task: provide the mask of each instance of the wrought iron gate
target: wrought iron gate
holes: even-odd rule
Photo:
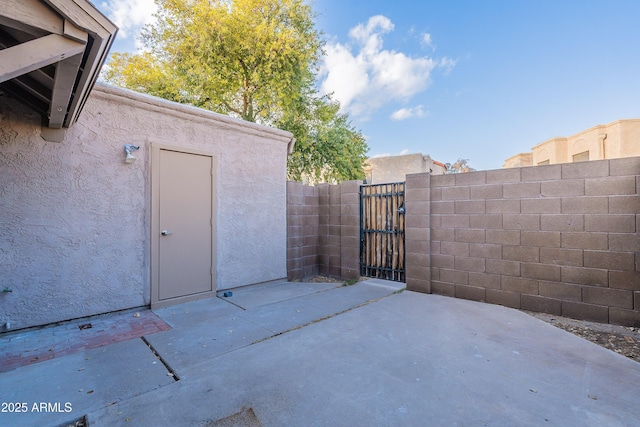
[[[360,197],[361,222],[360,233],[360,267],[362,276],[381,278],[405,283],[405,182],[399,183],[368,185],[361,186]]]

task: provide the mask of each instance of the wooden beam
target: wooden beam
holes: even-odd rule
[[[93,86],[98,77],[100,68],[104,63],[112,39],[103,39],[94,37],[91,45],[91,49],[86,53],[86,63],[83,67],[83,71],[80,77],[76,94],[69,109],[69,114],[64,126],[69,126],[76,121]]]
[[[64,35],[72,39],[86,44],[88,41],[88,33],[85,31],[75,26],[74,24],[67,20],[64,20]]]
[[[77,85],[77,90],[68,108],[68,112],[63,126],[67,127],[72,125],[79,115],[94,84],[97,79],[100,68],[105,61],[118,29],[114,24],[87,0],[40,0],[46,3],[56,12],[66,20],[83,31],[87,32],[91,41],[87,43],[92,47],[85,54],[86,64],[81,64],[82,68]],[[71,36],[70,31],[67,35]]]
[[[52,84],[46,86],[41,84],[33,78],[34,73],[30,73],[15,78],[4,84],[10,83],[24,90],[25,93],[35,98],[39,101],[46,104],[48,106],[50,103],[51,90]]]
[[[82,59],[82,53],[81,53],[57,63],[50,107],[49,116],[49,121],[48,126],[51,128],[61,128],[68,110],[69,103],[73,92],[74,85]]]
[[[14,46],[0,51],[0,83],[60,61],[84,52],[85,44],[79,42],[56,34],[52,34],[47,36]]]
[[[115,34],[118,28],[87,0],[43,0],[62,16],[71,21],[77,26],[97,35],[99,37],[108,37]]]
[[[64,29],[62,17],[44,3],[39,0],[2,0],[0,3],[0,24],[9,27],[37,36],[39,36],[43,33],[63,34]]]
[[[3,91],[10,94],[14,99],[18,100],[45,118],[49,107],[49,100],[47,97],[44,101],[39,97],[34,96],[22,86],[18,84],[16,79],[4,83],[2,86]]]

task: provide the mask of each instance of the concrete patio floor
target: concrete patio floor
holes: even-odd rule
[[[59,426],[86,416],[90,426],[207,426],[230,425],[256,426],[401,425],[466,425],[633,426],[640,422],[640,364],[516,310],[488,304],[400,290],[404,284],[371,279],[346,288],[328,284],[278,282],[233,290],[233,297],[208,299],[154,311],[171,329],[37,363],[0,373],[0,402],[27,403],[25,413],[0,412],[1,426]]]

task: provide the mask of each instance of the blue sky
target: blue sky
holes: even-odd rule
[[[325,35],[327,56],[322,65],[318,83],[321,90],[333,92],[349,115],[354,126],[366,136],[371,156],[420,152],[442,162],[452,162],[465,157],[471,166],[479,170],[498,169],[506,159],[552,137],[571,135],[599,124],[605,124],[619,119],[640,118],[640,0],[525,0],[441,1],[314,0],[318,27]],[[95,4],[122,29],[111,51],[136,51],[135,37],[141,25],[149,20],[154,8],[152,0],[101,0]]]

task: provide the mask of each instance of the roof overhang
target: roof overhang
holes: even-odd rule
[[[118,28],[87,0],[0,0],[0,92],[4,92],[27,105],[42,115],[44,127],[55,129],[68,128],[76,121],[97,78],[117,32]]]

